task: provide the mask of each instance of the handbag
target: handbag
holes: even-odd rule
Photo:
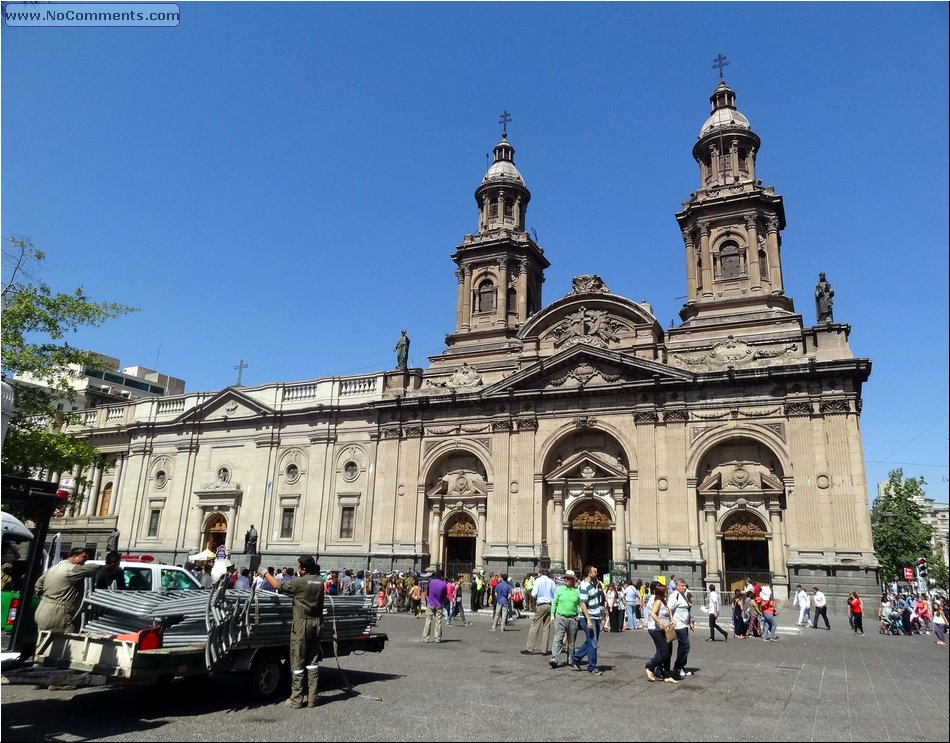
[[[664,630],[664,634],[667,642],[673,642],[677,637],[675,627],[671,624]]]

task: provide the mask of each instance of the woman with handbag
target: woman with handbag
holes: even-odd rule
[[[652,605],[647,623],[647,628],[656,648],[655,656],[646,664],[646,674],[649,682],[654,682],[659,678],[668,683],[679,683],[670,675],[670,663],[672,655],[672,640],[676,638],[672,615],[666,605],[667,589],[663,584],[657,584],[654,589]]]

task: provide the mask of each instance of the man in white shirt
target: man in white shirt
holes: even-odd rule
[[[813,587],[813,598],[815,610],[812,622],[812,628],[817,628],[819,615],[823,618],[826,629],[830,631],[830,624],[827,615],[827,604],[825,595],[817,587]]]
[[[637,589],[633,584],[628,582],[625,587],[623,596],[625,604],[625,608],[627,617],[627,630],[634,630],[639,628],[636,616],[636,610],[639,605],[640,601],[639,593]]]
[[[542,648],[546,649],[543,655],[550,655],[550,637],[552,620],[551,611],[551,606],[557,587],[555,583],[549,576],[547,568],[542,568],[531,589],[531,595],[534,601],[535,609],[529,630],[525,649],[520,652],[524,655],[533,655],[539,634],[543,634]]]
[[[707,607],[709,611],[709,625],[710,637],[705,641],[710,642],[716,642],[715,632],[717,631],[722,634],[724,641],[728,641],[728,633],[717,624],[717,619],[720,612],[720,599],[714,585],[710,584],[707,602]]]
[[[809,623],[810,617],[810,613],[811,599],[807,593],[799,583],[796,587],[795,604],[799,606],[800,611],[797,626],[804,626]]]
[[[685,668],[690,648],[689,632],[695,629],[695,625],[691,617],[691,609],[687,595],[687,585],[685,580],[679,579],[676,585],[676,589],[667,601],[667,606],[673,618],[677,637],[677,655],[672,671],[672,678],[681,679],[693,674]]]

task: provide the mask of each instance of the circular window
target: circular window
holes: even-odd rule
[[[291,483],[295,482],[299,479],[300,473],[298,466],[295,464],[289,464],[286,468],[285,475],[287,482]]]
[[[154,477],[154,483],[156,488],[162,488],[166,485],[167,481],[167,473],[163,470],[158,470]]]
[[[343,468],[343,476],[345,480],[352,481],[356,479],[359,473],[359,466],[353,461],[348,461]]]
[[[217,471],[217,476],[218,480],[225,483],[230,482],[231,476],[230,470],[226,467],[220,467]]]

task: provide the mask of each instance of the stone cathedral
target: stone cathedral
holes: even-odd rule
[[[103,451],[109,464],[90,479],[84,512],[50,527],[91,542],[111,533],[121,549],[180,563],[191,553],[224,543],[238,565],[252,561],[244,536],[252,524],[260,534],[257,550],[265,565],[292,564],[301,553],[314,553],[324,568],[417,569],[440,565],[453,573],[502,569],[518,576],[544,566],[556,571],[595,563],[602,572],[645,579],[673,572],[695,585],[715,583],[728,589],[748,575],[772,582],[781,597],[798,582],[835,593],[877,586],[860,430],[861,388],[870,375],[870,360],[854,358],[847,342],[851,326],[834,321],[827,306],[816,325],[807,325],[784,290],[781,256],[785,215],[782,197],[756,177],[759,142],[728,84],[720,81],[692,152],[698,166],[699,184],[676,217],[682,238],[686,296],[678,325],[664,331],[648,305],[615,295],[597,275],[575,276],[570,292],[546,304],[541,295],[548,259],[524,226],[531,195],[515,163],[515,150],[505,133],[475,194],[479,231],[466,236],[451,255],[458,285],[454,329],[428,367],[246,387],[144,400],[86,410],[75,429]]]

